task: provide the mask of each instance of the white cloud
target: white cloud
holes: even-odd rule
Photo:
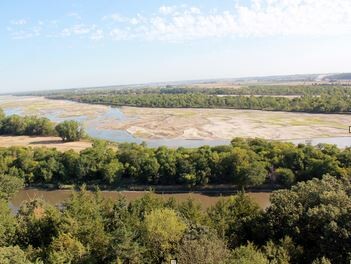
[[[93,40],[100,40],[104,38],[104,34],[103,30],[99,29],[98,29],[94,31],[93,31],[90,37]]]
[[[68,13],[67,16],[70,17],[74,18],[78,20],[81,20],[82,18],[79,14],[75,12],[70,12],[72,13]]]
[[[28,21],[25,19],[20,19],[16,20],[12,20],[11,23],[11,24],[16,25],[26,25]]]
[[[109,34],[112,39],[117,40],[124,40],[131,39],[132,37],[132,36],[129,32],[116,28],[112,30],[111,30]]]
[[[163,6],[165,5],[161,6],[159,9],[159,12],[164,15],[168,15],[173,13],[177,8],[176,6]]]
[[[102,18],[103,21],[110,20],[117,22],[124,22],[126,21],[126,17],[120,15],[120,14],[115,13],[113,14],[107,15]]]
[[[94,24],[84,24],[83,22],[60,29],[58,22],[56,35],[67,37],[77,35],[94,39],[110,38],[116,40],[136,39],[143,40],[182,41],[210,38],[245,37],[292,36],[338,36],[351,35],[351,0],[251,0],[249,4],[235,4],[231,10],[205,10],[198,7],[185,5],[175,6],[162,6],[151,15],[139,14],[132,16],[125,16],[115,13],[105,16]],[[25,19],[11,21],[11,25],[22,25],[21,31],[17,31],[19,35],[35,36]],[[70,16],[76,17],[81,16],[71,12]],[[46,31],[54,30],[47,25]],[[46,35],[55,35],[51,32]]]
[[[90,33],[97,28],[96,27],[95,25],[88,26],[83,24],[77,24],[68,28],[64,28],[61,33],[61,36],[66,37],[68,37],[74,35],[85,35]]]
[[[28,39],[34,37],[40,36],[41,32],[41,28],[39,27],[33,27],[27,30],[19,30],[15,31],[11,29],[9,30],[11,33],[11,37],[14,39],[19,39],[17,40],[24,39]]]
[[[182,9],[173,7],[172,8],[163,6],[160,10],[161,15],[155,16],[150,18],[146,28],[145,34],[149,39],[168,40],[183,40],[213,37],[259,37],[284,35],[307,36],[326,36],[351,35],[351,1],[347,0],[336,0],[332,1],[326,0],[252,0],[250,5],[241,5],[237,4],[234,9],[230,11],[214,12],[203,13],[199,8],[193,7],[187,7]]]

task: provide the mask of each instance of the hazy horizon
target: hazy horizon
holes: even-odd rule
[[[0,4],[0,51],[1,59],[0,63],[1,93],[10,92],[137,84],[157,82],[176,82],[176,81],[301,74],[350,72],[349,62],[351,55],[348,49],[351,44],[351,2],[346,0],[336,0],[332,2],[325,0],[252,0],[194,1],[150,1],[142,3],[136,0],[126,1],[103,0],[98,2],[78,0],[74,1],[65,0],[54,4],[41,0],[28,2],[17,0]]]

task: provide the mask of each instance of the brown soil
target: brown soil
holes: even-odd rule
[[[86,141],[72,142],[62,142],[61,138],[57,137],[39,137],[19,136],[0,136],[0,147],[23,146],[40,147],[44,147],[55,148],[60,151],[66,151],[71,149],[78,152],[92,146],[91,142]]]

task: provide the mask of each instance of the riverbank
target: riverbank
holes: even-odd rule
[[[64,151],[73,150],[79,152],[83,150],[92,146],[92,142],[85,140],[77,142],[63,142],[61,138],[57,137],[42,137],[34,136],[36,137],[28,136],[0,136],[0,147],[11,147],[15,146],[26,147],[30,146],[31,147],[42,147],[55,148],[59,151]]]

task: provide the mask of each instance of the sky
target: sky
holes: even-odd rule
[[[186,1],[126,0],[13,0],[0,2],[0,92],[7,92],[58,89],[185,80],[310,73],[351,72],[351,0],[198,0]]]

